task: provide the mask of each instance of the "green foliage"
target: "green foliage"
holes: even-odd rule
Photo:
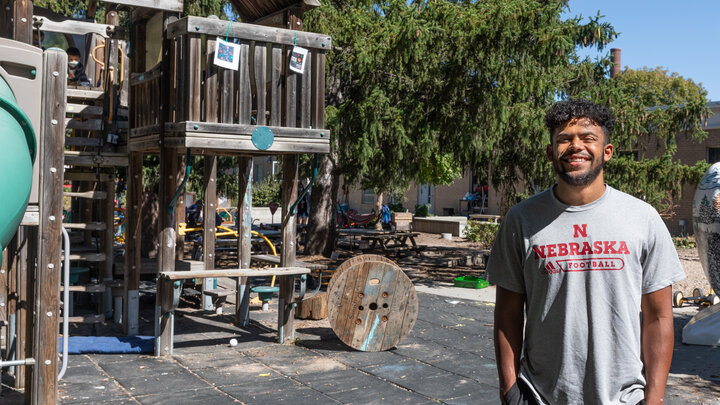
[[[253,185],[253,206],[262,207],[266,207],[271,203],[275,203],[279,205],[282,203],[281,196],[281,182],[275,180],[271,178],[268,178],[263,181]]]
[[[484,248],[488,249],[492,247],[498,230],[499,230],[499,224],[472,220],[467,223],[465,231],[465,236],[469,241],[481,243]]]
[[[673,242],[676,248],[684,248],[695,249],[697,246],[696,242],[694,237],[673,237]]]
[[[590,46],[602,49],[616,34],[613,28],[596,17],[582,25],[579,18],[563,20],[560,15],[568,3],[562,0],[420,1],[393,0],[381,2],[336,0],[323,2],[323,6],[306,15],[306,26],[315,31],[331,34],[335,48],[327,54],[329,103],[327,122],[339,155],[339,173],[345,176],[345,185],[363,179],[362,188],[373,188],[378,192],[404,188],[412,181],[419,183],[447,183],[461,174],[460,167],[492,167],[493,186],[550,184],[552,175],[543,155],[547,136],[542,121],[543,113],[556,98],[561,88],[569,83],[592,83],[604,70],[591,62],[578,63],[575,47]],[[506,187],[510,197],[516,193],[513,187]]]
[[[236,200],[239,190],[237,170],[237,158],[229,156],[217,156],[216,180],[217,194],[227,197],[234,201]],[[199,198],[204,199],[204,188],[203,190],[205,168],[203,156],[192,155],[190,164],[192,165],[189,179],[187,183],[187,190],[195,192]]]
[[[643,200],[655,207],[662,214],[670,214],[675,206],[674,201],[679,198],[683,184],[698,184],[703,175],[710,165],[704,161],[699,161],[693,166],[688,166],[672,160],[670,153],[665,153],[664,155],[650,159],[635,161],[628,157],[622,156],[614,156],[606,166],[605,180],[609,185]]]
[[[430,210],[431,204],[427,203],[429,204],[420,205],[416,205],[415,209],[414,216],[419,217],[429,217],[434,215],[430,213]]]
[[[602,51],[617,35],[613,27],[599,16],[562,18],[569,2],[563,0],[413,1],[399,0],[383,1],[329,1],[306,17],[307,27],[333,36],[334,49],[328,53],[328,85],[330,106],[326,112],[339,156],[339,170],[349,185],[363,178],[362,187],[380,191],[405,188],[409,182],[445,184],[460,175],[460,167],[488,167],[492,185],[502,193],[505,207],[554,183],[555,176],[544,154],[549,138],[543,122],[544,113],[556,100],[580,96],[613,107],[618,121],[611,138],[617,150],[640,150],[640,162],[615,158],[607,166],[607,182],[645,200],[661,210],[670,210],[683,182],[693,183],[705,164],[673,160],[677,133],[699,141],[706,136],[701,127],[709,112],[704,88],[662,68],[626,70],[613,79],[609,78],[610,62],[605,53],[595,60],[580,59],[576,51],[584,47]]]

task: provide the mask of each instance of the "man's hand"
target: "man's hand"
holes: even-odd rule
[[[523,340],[524,311],[525,295],[507,290],[497,285],[496,290],[496,300],[494,316],[494,338],[496,359],[500,386],[500,400],[504,399],[506,394],[516,381],[519,369],[519,363]]]
[[[672,303],[672,290],[669,286],[660,290],[642,296],[641,304],[642,316],[642,358],[646,380],[645,401],[646,405],[662,404],[672,358],[674,339]]]

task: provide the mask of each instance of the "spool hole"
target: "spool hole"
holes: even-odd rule
[[[365,309],[364,308],[362,305],[357,308],[361,311]]]
[[[388,304],[386,303],[385,303],[381,306],[384,308],[388,308]]]
[[[369,305],[369,309],[372,310],[377,310],[377,303],[372,303]]]

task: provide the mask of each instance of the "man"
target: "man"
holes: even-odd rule
[[[557,183],[551,188],[516,205],[509,210],[498,233],[487,268],[489,281],[497,285],[494,331],[501,400],[506,404],[662,404],[673,348],[673,317],[671,305],[671,284],[685,277],[668,231],[656,211],[646,203],[604,184],[603,165],[611,159],[614,150],[609,138],[615,120],[610,110],[585,100],[557,102],[548,112],[545,119],[551,135],[551,144],[547,146],[547,156],[557,174]]]

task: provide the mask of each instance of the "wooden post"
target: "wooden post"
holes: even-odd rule
[[[178,229],[180,223],[184,223],[186,215],[185,194],[185,189],[183,189],[177,199],[175,205],[175,228]],[[178,160],[177,164],[178,172],[176,177],[177,181],[177,188],[181,185],[186,172],[186,167],[192,163],[192,159],[187,162],[187,154],[185,150],[178,151],[177,160]],[[176,241],[175,260],[184,260],[184,236],[178,233],[176,236]]]
[[[60,275],[62,270],[61,254],[62,198],[63,173],[64,125],[66,97],[67,56],[63,51],[45,51],[43,58],[43,92],[45,99],[42,109],[42,118],[43,146],[41,150],[39,174],[40,182],[40,237],[37,272],[35,283],[35,299],[33,354],[36,364],[32,368],[32,385],[26,392],[30,394],[30,403],[35,404],[57,403],[58,348],[59,294]]]
[[[210,270],[215,268],[215,213],[210,214],[210,201],[216,201],[217,189],[217,156],[204,156],[204,170],[205,176],[204,181],[205,191],[204,218],[205,218],[203,235],[212,235],[212,238],[203,237],[204,268]],[[204,112],[206,122],[218,122],[218,76],[216,67],[213,63],[215,39],[208,39],[205,58],[207,75],[205,79]],[[215,288],[215,278],[204,278],[203,283],[203,292]],[[203,310],[213,310],[212,297],[203,294]],[[197,89],[199,98],[199,83]],[[199,114],[196,120],[200,119]],[[213,218],[209,222],[208,218]]]
[[[160,211],[159,225],[160,229],[158,267],[158,271],[175,271],[175,253],[176,235],[174,209],[171,215],[167,210],[176,188],[177,180],[177,152],[173,149],[166,148],[164,142],[164,123],[170,122],[173,115],[172,106],[179,100],[170,98],[170,93],[172,88],[171,73],[175,61],[169,57],[173,44],[167,38],[165,34],[168,25],[176,17],[175,13],[165,12],[164,17],[162,63],[163,75],[161,79],[161,109],[162,115],[161,126],[160,178],[159,199]],[[163,312],[161,303],[172,301],[173,290],[171,285],[167,285],[158,278],[155,314],[155,356],[165,355],[172,355],[172,343],[173,311]],[[180,98],[179,107],[183,105]],[[178,111],[180,117],[185,116]]]
[[[123,332],[129,336],[136,336],[139,332],[139,290],[141,270],[140,257],[141,234],[140,229],[143,183],[142,172],[143,152],[130,152],[128,156],[127,188],[125,214],[126,220],[124,269],[123,282],[124,286],[123,315]],[[131,38],[130,48],[134,54],[129,55],[132,67],[131,72],[136,73],[145,72],[145,37],[147,21],[133,21],[134,34]],[[140,127],[142,123],[147,121],[149,117],[143,115],[141,119],[138,116],[147,109],[139,104],[139,86],[130,86],[130,97],[129,110],[130,132],[134,128]]]
[[[205,200],[203,218],[204,216],[203,229],[203,246],[204,268],[207,270],[215,269],[215,221],[217,194],[216,180],[217,174],[217,156],[204,156],[204,196]],[[212,297],[207,295],[203,294],[202,299],[203,310],[213,310]],[[203,291],[214,289],[215,278],[204,278],[202,287]]]
[[[282,244],[281,267],[290,267],[295,265],[296,247],[296,216],[289,213],[290,205],[294,203],[298,194],[297,186],[298,176],[298,155],[293,155],[283,155],[282,206]],[[294,308],[293,304],[294,280],[293,276],[280,276],[278,282],[279,286],[278,319],[279,330],[278,335],[279,343],[290,343],[294,337]]]
[[[159,243],[158,271],[175,271],[175,251],[176,235],[174,209],[171,214],[168,208],[176,190],[177,154],[174,149],[162,148],[160,158],[160,188],[159,192],[160,210],[160,225],[161,229]],[[173,293],[172,289],[165,285],[163,281],[158,276],[156,300],[156,309],[155,354],[159,356],[172,355],[172,343],[173,311],[162,312],[162,302],[173,301],[167,297]]]
[[[103,189],[107,194],[102,211],[103,215],[103,221],[106,225],[106,229],[103,232],[102,245],[102,249],[105,254],[105,262],[101,263],[102,279],[106,285],[106,289],[103,298],[103,308],[105,319],[112,319],[113,307],[112,287],[107,284],[113,281],[113,271],[114,257],[113,253],[114,241],[114,210],[115,206],[114,202],[115,188],[114,180],[103,182]]]
[[[19,293],[16,330],[16,359],[32,358],[33,354],[34,329],[32,319],[34,309],[35,297],[36,262],[38,252],[38,226],[25,226],[23,233],[23,245],[20,256],[20,264],[17,275],[18,295]],[[27,367],[15,367],[16,387],[21,388],[32,387],[32,368]]]
[[[32,0],[5,0],[0,3],[0,37],[7,38],[26,43],[32,44],[32,35],[33,5]]]
[[[251,230],[252,220],[251,216],[252,198],[253,161],[251,157],[240,157],[238,164],[239,181],[238,206],[238,252],[238,268],[249,268],[251,260]],[[239,277],[237,282],[236,291],[236,324],[239,326],[247,326],[249,319],[249,297],[250,293],[247,281],[248,277]]]
[[[125,213],[126,219],[125,244],[123,322],[123,330],[129,336],[134,336],[138,334],[139,322],[139,306],[140,264],[140,248],[141,236],[140,227],[143,183],[142,172],[143,152],[131,152],[129,156],[127,182],[126,209]]]

